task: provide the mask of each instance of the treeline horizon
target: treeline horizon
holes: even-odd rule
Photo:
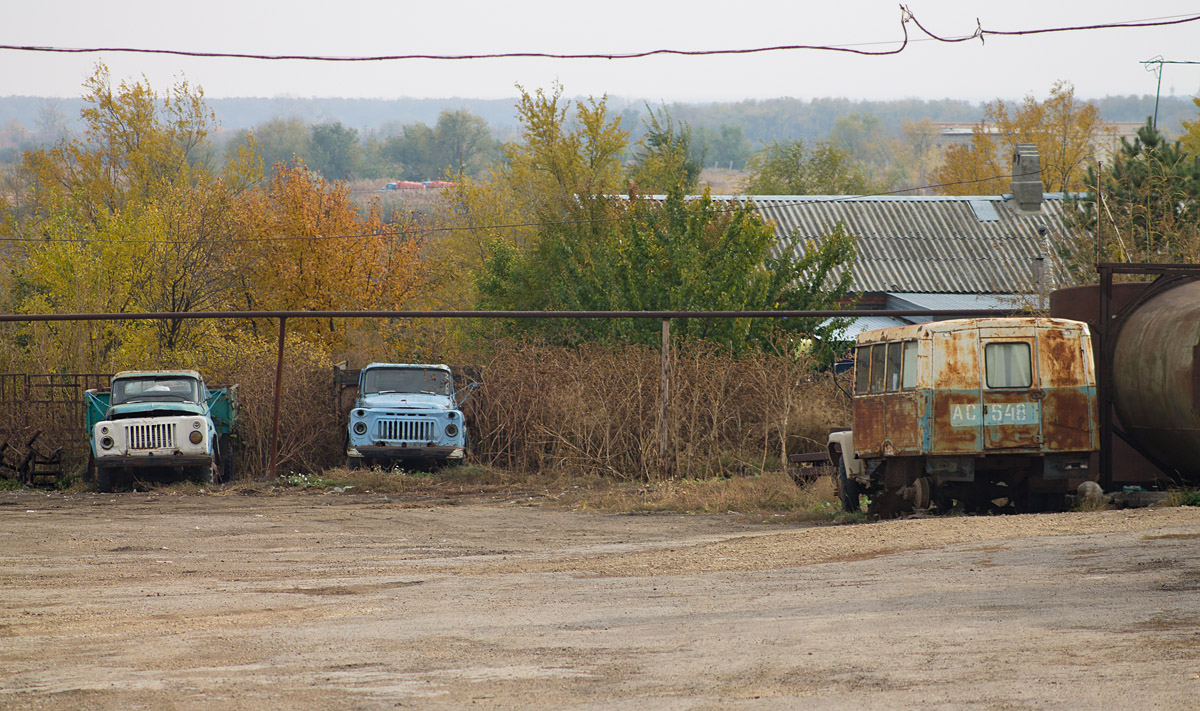
[[[831,133],[837,117],[850,113],[875,115],[884,129],[898,134],[904,121],[928,119],[936,122],[975,123],[983,119],[986,103],[952,99],[857,100],[842,97],[754,99],[725,102],[661,102],[610,96],[607,104],[621,116],[636,139],[644,130],[642,124],[650,109],[667,108],[672,116],[695,127],[719,130],[723,124],[741,125],[747,138],[756,145],[776,140],[816,140]],[[413,123],[434,124],[442,111],[465,110],[485,120],[498,139],[505,140],[520,129],[515,97],[500,99],[474,99],[455,97],[428,99],[403,98],[389,99],[319,97],[244,97],[204,99],[216,115],[221,133],[248,129],[272,120],[297,118],[308,123],[339,123],[358,130],[364,138],[369,135],[388,136]],[[0,96],[0,132],[16,122],[37,139],[63,131],[76,132],[82,128],[79,113],[84,101],[77,97]],[[1105,122],[1142,122],[1155,111],[1155,96],[1150,94],[1109,96],[1082,100],[1096,104]],[[1169,137],[1182,133],[1182,121],[1194,118],[1193,96],[1161,96],[1158,101],[1158,125]],[[997,97],[1009,102],[1022,98]]]

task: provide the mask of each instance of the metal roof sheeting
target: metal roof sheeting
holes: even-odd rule
[[[725,199],[752,200],[765,220],[774,222],[781,247],[788,245],[802,254],[808,242],[829,234],[840,220],[855,238],[858,250],[852,287],[855,291],[1014,294],[1034,292],[1033,263],[1039,257],[1045,257],[1046,289],[1062,284],[1062,271],[1053,242],[1067,233],[1063,223],[1064,194],[1046,193],[1039,213],[1020,212],[1009,196],[740,196]]]
[[[851,341],[855,339],[860,333],[873,330],[909,325],[913,323],[909,319],[871,316],[856,318],[849,323],[834,337]]]

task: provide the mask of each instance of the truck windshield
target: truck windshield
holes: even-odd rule
[[[362,394],[385,393],[422,393],[447,395],[453,394],[453,386],[450,374],[441,369],[391,368],[389,369],[370,369],[365,375],[362,388]]]
[[[146,377],[119,379],[112,383],[112,404],[116,405],[125,403],[162,401],[199,403],[199,388],[196,379],[176,376],[165,377]]]

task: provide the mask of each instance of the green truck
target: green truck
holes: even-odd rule
[[[108,492],[134,478],[162,480],[188,478],[204,483],[230,480],[233,475],[232,433],[237,418],[236,387],[208,388],[197,371],[191,370],[172,371],[124,371],[113,376],[109,390],[90,390],[85,393],[86,423],[90,446],[89,469],[100,491]]]

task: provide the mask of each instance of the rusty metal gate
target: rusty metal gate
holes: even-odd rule
[[[82,437],[84,418],[84,391],[93,388],[107,387],[111,374],[100,373],[0,373],[0,433],[18,433],[34,428],[42,430],[48,436],[76,439]]]

